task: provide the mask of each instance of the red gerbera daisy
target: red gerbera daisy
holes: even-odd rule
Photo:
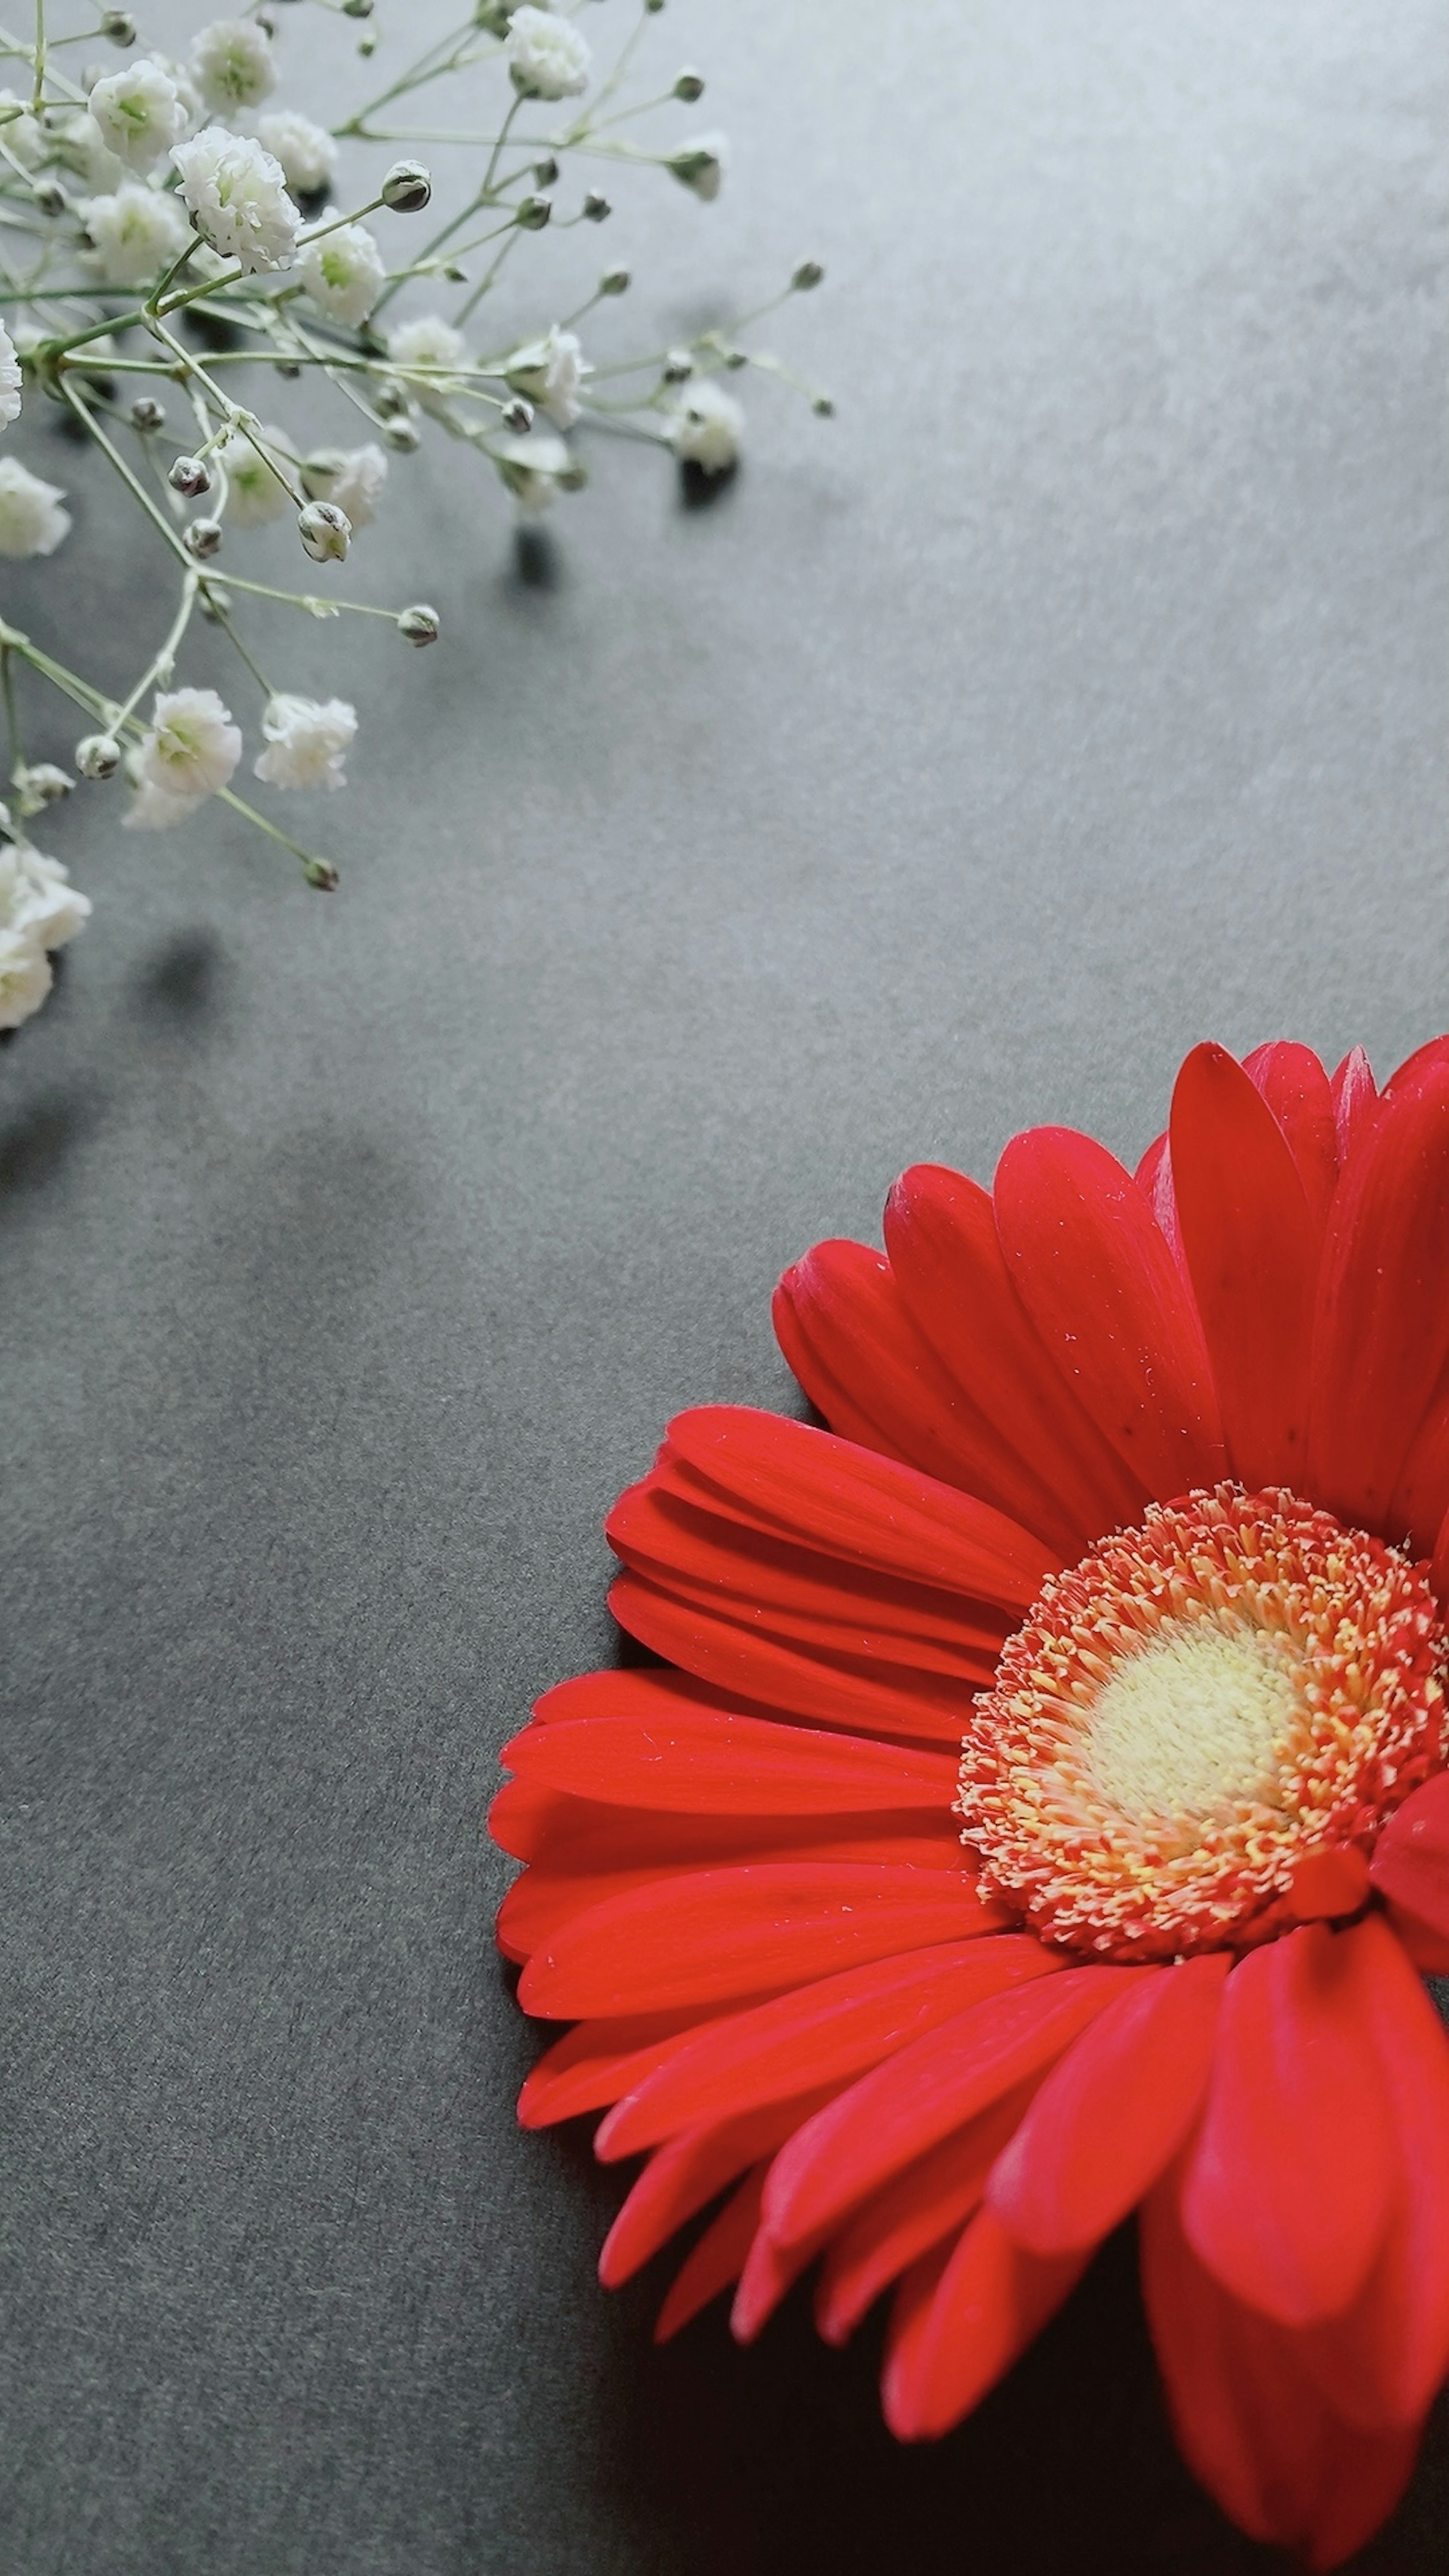
[[[990,1193],[936,1165],[907,1172],[886,1206],[886,1252],[827,1242],[786,1274],[775,1305],[781,1346],[829,1431],[723,1406],[685,1413],[611,1518],[616,1616],[667,1668],[595,1673],[550,1692],[509,1750],[493,1831],[528,1866],[499,1917],[527,2010],[578,2024],[541,2059],[520,2102],[529,2126],[605,2107],[600,2156],[648,2155],[601,2257],[612,2284],[726,2192],[665,2300],[663,2335],[733,2284],[735,2333],[751,2338],[795,2278],[817,2260],[820,2331],[839,2343],[892,2287],[883,2406],[902,2439],[940,2435],[975,2404],[1067,2294],[1102,2238],[1138,2209],[1146,2306],[1180,2444],[1197,2475],[1244,2530],[1331,2567],[1358,2547],[1397,2501],[1449,2354],[1449,2047],[1421,1976],[1449,1966],[1449,1758],[1443,1694],[1449,1596],[1449,1038],[1419,1051],[1378,1094],[1360,1051],[1330,1079],[1305,1047],[1195,1048],[1177,1079],[1170,1126],[1132,1178],[1098,1143],[1056,1128],[1017,1137]]]

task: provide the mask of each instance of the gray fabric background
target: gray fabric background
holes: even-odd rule
[[[662,458],[597,445],[594,488],[520,554],[498,494],[445,447],[395,470],[385,517],[356,555],[359,591],[436,599],[447,642],[415,658],[386,631],[264,630],[292,685],[347,685],[373,712],[325,826],[348,882],[328,903],[219,812],[167,840],[117,834],[119,790],[86,789],[49,835],[97,903],[53,1006],[0,1059],[6,1666],[0,2567],[43,2576],[671,2576],[1257,2569],[1171,2456],[1121,2246],[977,2421],[937,2450],[897,2452],[877,2424],[871,2335],[844,2360],[817,2347],[799,2301],[745,2357],[713,2313],[663,2357],[646,2340],[659,2282],[608,2300],[591,2271],[618,2179],[595,2176],[582,2139],[520,2138],[511,2099],[533,2049],[489,1944],[507,1868],[480,1833],[498,1748],[543,1685],[611,1654],[600,1515],[686,1401],[793,1401],[767,1322],[776,1271],[820,1233],[870,1233],[897,1168],[936,1155],[983,1176],[1014,1127],[1054,1117],[1139,1151],[1190,1040],[1367,1042],[1382,1072],[1445,1020],[1442,9],[1426,0],[679,1],[656,59],[701,62],[737,165],[713,210],[660,183],[593,244],[641,273],[597,337],[648,342],[816,252],[831,284],[770,334],[837,393],[829,425],[748,380],[749,466],[711,508],[687,509]],[[34,460],[74,488],[78,533],[51,571],[6,584],[17,613],[159,621],[163,599],[144,533],[101,568],[95,540],[119,505],[50,432]],[[1361,2564],[1379,2576],[1441,2566],[1449,2449],[1441,2426],[1405,2511]],[[192,665],[254,709],[210,638]],[[295,10],[287,41],[320,57],[331,36]],[[50,708],[38,748],[63,755],[73,729]]]

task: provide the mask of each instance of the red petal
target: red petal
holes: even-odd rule
[[[1337,1180],[1339,1158],[1334,1099],[1329,1079],[1315,1052],[1294,1042],[1278,1041],[1257,1048],[1245,1060],[1242,1068],[1267,1103],[1289,1146],[1320,1241]]]
[[[1249,1489],[1302,1484],[1307,1452],[1310,1342],[1320,1239],[1288,1144],[1274,1114],[1247,1075],[1221,1047],[1200,1045],[1189,1054],[1178,1077],[1172,1105],[1172,1162],[1183,1241],[1222,1411],[1231,1469]]]
[[[610,1898],[568,1924],[528,1961],[518,1994],[524,2009],[548,2018],[574,2018],[671,2009],[797,1984],[873,1958],[992,1931],[1003,1918],[976,1898],[971,1881],[907,1868],[845,1863],[766,1863],[689,1874]]]
[[[1011,1141],[998,1168],[995,1198],[998,1225],[1013,1280],[1048,1348],[1089,1413],[1151,1493],[1164,1500],[1219,1480],[1226,1465],[1209,1367],[1190,1296],[1141,1191],[1121,1165],[1096,1142],[1065,1129],[1037,1129]]]
[[[755,2162],[768,2157],[799,2121],[809,2116],[821,2098],[816,2092],[739,2119],[685,2133],[651,2157],[620,2209],[601,2251],[598,2276],[605,2287],[616,2287],[638,2270],[684,2223]]]
[[[1018,2247],[990,2210],[983,2210],[965,2230],[939,2277],[923,2298],[913,2283],[892,2323],[882,2384],[885,2418],[901,2440],[932,2439],[945,2433],[980,2401],[1065,2299],[1086,2264],[1082,2256],[1043,2262]]]
[[[913,2263],[959,2229],[980,2205],[990,2171],[1032,2096],[1033,2084],[1017,2088],[906,2168],[858,2210],[827,2252],[815,2310],[819,2332],[828,2343],[844,2344],[879,2295]]]
[[[910,1955],[895,1956],[800,1989],[710,2029],[619,2105],[598,2133],[597,2152],[612,2157],[638,2152],[680,2128],[790,2094],[804,2083],[845,2082],[991,1994],[1050,1972],[1056,1963],[1040,1944],[1024,1935],[1002,1934],[991,1940],[949,1943]]]
[[[584,2021],[548,2048],[530,2072],[518,2097],[518,2122],[524,2129],[548,2129],[557,2120],[573,2120],[580,2111],[599,2111],[628,2091],[631,2081],[641,2082],[679,2046],[681,2033],[687,2034],[685,2046],[701,2026],[698,2013],[632,2013],[617,2021]]]
[[[1160,1972],[1123,1993],[1089,2026],[1047,2077],[991,2176],[988,2203],[1019,2244],[1042,2257],[1089,2250],[1125,2218],[1177,2152],[1199,2108],[1211,2065],[1228,1959],[1215,1953]]]
[[[1440,1772],[1417,1789],[1392,1816],[1380,1836],[1370,1864],[1370,1875],[1376,1890],[1443,1935],[1449,1938],[1449,1773]]]
[[[1087,1968],[1067,1971],[984,2001],[863,2078],[790,2142],[772,2170],[765,2201],[765,2226],[780,2243],[796,2243],[824,2230],[926,2150],[1055,2058],[1128,1981],[1153,1971]]]
[[[739,2278],[757,2225],[761,2192],[768,2169],[768,2159],[760,2161],[694,2246],[665,2298],[654,2330],[657,2344],[670,2340],[707,2305]]]
[[[1361,1046],[1356,1046],[1342,1061],[1331,1080],[1340,1169],[1347,1164],[1351,1152],[1356,1151],[1372,1123],[1378,1096],[1367,1055]]]
[[[1315,2569],[1335,2568],[1367,2540],[1397,2504],[1413,2467],[1418,2432],[1365,2435],[1332,2414],[1303,2367],[1302,2339],[1237,2304],[1198,2263],[1181,2229],[1175,2204],[1176,2178],[1169,2175],[1145,2204],[1142,2225],[1143,2291],[1178,2442],[1191,2469],[1228,2515],[1254,2539],[1294,2549]]]
[[[1183,2186],[1183,2221],[1196,2253],[1238,2299],[1287,2326],[1305,2325],[1344,2307],[1358,2292],[1385,2233],[1396,2177],[1383,2091],[1367,2020],[1373,1963],[1360,1926],[1340,1935],[1315,1922],[1250,1953],[1233,1971],[1225,1989],[1213,2081]]]
[[[652,1716],[579,1719],[529,1728],[505,1748],[500,1760],[523,1779],[606,1803],[676,1812],[807,1815],[916,1809],[949,1814],[955,1787],[955,1764],[945,1757],[910,1752],[843,1735],[815,1733],[769,1721],[708,1711],[678,1711],[661,1722]]]
[[[1449,1063],[1437,1057],[1386,1090],[1372,1128],[1351,1159],[1335,1197],[1324,1255],[1314,1343],[1314,1392],[1309,1491],[1350,1522],[1381,1529],[1409,1449],[1449,1355],[1449,1300],[1443,1288],[1449,1265]]]

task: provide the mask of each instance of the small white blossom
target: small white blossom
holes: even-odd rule
[[[227,518],[230,526],[243,528],[264,524],[282,517],[297,506],[284,475],[289,475],[295,464],[287,434],[273,425],[259,425],[254,434],[235,426],[220,443],[215,455],[226,473],[228,489]],[[273,455],[283,472],[280,476],[266,458]]]
[[[310,497],[330,501],[345,513],[354,530],[373,522],[388,472],[388,457],[376,443],[370,442],[354,450],[327,449],[310,454],[301,467],[301,479]]]
[[[334,138],[306,115],[294,110],[279,110],[259,119],[257,131],[261,143],[280,163],[291,191],[308,195],[327,186],[334,175],[339,151]]]
[[[728,140],[721,134],[709,134],[695,138],[675,150],[667,164],[670,172],[702,200],[712,201],[718,197],[728,158]]]
[[[7,86],[0,89],[0,138],[12,156],[28,169],[36,167],[45,154],[45,139],[40,125],[14,90]]]
[[[372,311],[387,276],[384,261],[374,236],[362,225],[344,225],[307,243],[300,262],[300,276],[312,301],[333,320],[351,329],[360,325]]]
[[[4,325],[0,322],[0,428],[10,425],[20,415],[22,397],[22,372],[13,341]]]
[[[80,177],[86,186],[97,192],[115,190],[126,177],[126,165],[108,146],[95,117],[86,110],[60,122],[54,130],[53,139],[56,152],[66,167]]]
[[[66,869],[59,862],[30,847],[12,845],[0,851],[0,927],[27,933],[46,952],[57,952],[83,929],[93,910],[89,899],[71,886]]]
[[[206,106],[216,113],[227,114],[257,106],[275,88],[277,73],[270,42],[265,29],[255,21],[236,19],[215,21],[197,33],[190,48],[190,67]]]
[[[413,380],[421,402],[430,410],[445,409],[448,395],[454,388],[452,372],[471,364],[464,335],[435,313],[416,317],[393,330],[387,341],[389,361],[400,374]]]
[[[574,462],[564,440],[536,431],[530,435],[506,440],[492,451],[500,475],[524,512],[537,515],[552,506],[559,488],[559,478],[571,470]]]
[[[53,974],[45,949],[29,931],[16,928],[0,929],[0,1030],[16,1029],[39,1009],[52,988]]]
[[[205,798],[227,784],[241,755],[242,735],[215,690],[185,688],[156,696],[149,727],[141,742],[136,766],[139,785],[153,788],[169,800]]]
[[[40,478],[14,458],[0,458],[0,556],[17,559],[51,555],[68,534],[72,524],[70,515],[61,505],[65,496],[61,489]]]
[[[693,385],[670,417],[670,434],[675,453],[683,461],[695,463],[708,475],[722,474],[736,463],[742,442],[744,415],[741,405],[720,386],[706,377]]]
[[[137,285],[149,281],[178,255],[188,236],[188,225],[175,195],[128,180],[115,193],[91,198],[82,203],[78,211],[103,281],[116,285]]]
[[[295,254],[300,215],[286,190],[282,167],[259,143],[212,125],[173,149],[171,157],[181,175],[181,194],[206,242],[225,258],[237,260],[249,274],[289,267]]]
[[[155,61],[144,57],[96,83],[90,92],[89,109],[105,146],[132,172],[146,172],[181,139],[186,120],[173,80]]]
[[[161,53],[154,53],[152,59],[171,81],[176,91],[182,122],[176,141],[198,129],[206,120],[206,113],[200,93],[187,66]]]
[[[516,352],[507,363],[506,380],[511,388],[540,406],[558,429],[571,428],[581,413],[576,393],[584,377],[594,372],[591,363],[583,358],[578,336],[553,325],[544,339]]]
[[[591,52],[586,40],[571,23],[535,6],[525,5],[514,9],[503,48],[513,83],[522,95],[553,101],[585,92],[591,67]]]
[[[149,782],[138,783],[122,822],[124,829],[166,830],[175,828],[188,820],[206,801],[203,795],[169,795]]]
[[[346,784],[342,762],[357,732],[357,715],[351,704],[334,698],[324,703],[293,694],[278,694],[269,701],[261,722],[267,747],[253,764],[255,776],[279,788],[293,790],[323,787],[336,790]]]

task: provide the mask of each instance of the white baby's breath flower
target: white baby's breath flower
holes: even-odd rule
[[[268,34],[255,20],[234,19],[215,21],[198,32],[190,48],[190,69],[208,109],[221,115],[256,107],[275,88],[277,73]]]
[[[449,393],[455,389],[455,371],[471,363],[463,334],[438,315],[430,314],[414,318],[392,330],[387,343],[389,360],[398,373],[412,381],[421,402],[430,410],[445,409]]]
[[[126,164],[108,147],[96,118],[85,110],[59,122],[52,132],[56,154],[68,170],[73,171],[93,192],[112,191],[121,184],[126,175]]]
[[[573,470],[573,458],[564,440],[536,431],[528,436],[504,440],[492,451],[500,476],[524,512],[537,515],[552,506],[560,486],[560,478]]]
[[[386,279],[385,263],[374,236],[362,225],[344,225],[309,242],[301,255],[300,274],[310,299],[333,320],[351,329],[360,325],[371,312]]]
[[[14,90],[6,86],[0,88],[0,140],[11,155],[27,169],[36,167],[45,154],[45,139],[40,125]]]
[[[388,457],[376,443],[370,442],[354,450],[327,449],[314,452],[301,465],[301,479],[310,498],[330,501],[345,513],[354,530],[372,523],[388,472]]]
[[[262,145],[279,161],[291,191],[309,195],[329,185],[338,159],[338,145],[328,132],[298,110],[277,110],[259,120],[257,130]]]
[[[503,49],[515,88],[523,95],[551,101],[582,94],[587,87],[592,58],[587,41],[571,23],[533,5],[522,5],[513,11]]]
[[[238,261],[249,274],[287,268],[294,258],[300,217],[286,189],[282,166],[258,143],[212,124],[173,149],[171,157],[181,176],[181,193],[204,239],[223,257]]]
[[[71,886],[66,869],[58,862],[30,846],[12,845],[0,850],[0,927],[26,932],[45,952],[57,952],[83,929],[93,910],[89,899]]]
[[[567,429],[577,421],[581,410],[576,395],[582,379],[593,372],[592,364],[583,358],[578,336],[553,325],[544,339],[514,353],[507,363],[506,380],[511,388],[540,406],[558,428]]]
[[[230,526],[244,528],[264,524],[282,517],[298,506],[287,486],[296,464],[286,432],[272,425],[259,425],[254,434],[235,426],[214,451],[228,478],[227,520]],[[274,457],[282,473],[276,472],[267,458]]]
[[[683,461],[697,464],[706,474],[721,474],[737,463],[745,424],[741,405],[721,387],[706,377],[693,384],[669,417],[670,433],[675,453]]]
[[[151,58],[171,81],[177,93],[178,107],[182,121],[177,140],[198,129],[206,120],[205,107],[189,67],[157,51]]]
[[[322,703],[302,696],[284,693],[272,697],[263,713],[262,728],[266,746],[253,765],[255,776],[279,788],[293,790],[323,787],[336,790],[346,784],[342,762],[358,731],[354,706],[337,698]]]
[[[202,799],[226,785],[236,768],[242,750],[242,736],[219,696],[211,689],[185,688],[156,696],[148,728],[139,747],[136,768],[138,783],[170,799]]]
[[[729,155],[727,140],[722,134],[715,133],[696,137],[675,150],[666,165],[677,179],[703,200],[712,201],[718,197]]]
[[[143,57],[93,84],[88,107],[105,146],[131,171],[146,172],[180,140],[186,121],[173,80],[153,59]]]
[[[54,552],[69,532],[72,524],[70,514],[61,506],[65,492],[34,474],[16,459],[0,457],[0,556],[14,559],[47,556]]]
[[[0,322],[0,428],[8,426],[19,416],[22,405],[22,373],[14,343],[4,325]]]
[[[186,822],[206,801],[204,796],[169,795],[149,782],[138,783],[122,820],[122,829],[170,830]]]
[[[188,226],[175,194],[128,180],[115,193],[84,200],[78,211],[102,278],[107,284],[134,285],[147,282],[174,259],[188,237]]]
[[[0,929],[0,1030],[16,1029],[39,1009],[52,988],[53,974],[45,949],[29,930],[18,928]]]

